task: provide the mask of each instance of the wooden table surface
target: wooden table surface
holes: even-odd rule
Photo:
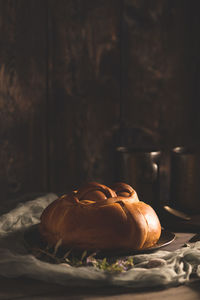
[[[124,300],[135,299],[133,300],[148,299],[152,299],[156,300],[160,299],[175,300],[200,300],[200,280],[194,280],[188,285],[184,285],[176,287],[164,289],[153,289],[133,290],[125,288],[83,288],[72,287],[74,288],[65,287],[55,284],[51,284],[40,281],[23,278],[11,279],[0,277],[0,299],[4,300],[25,299],[30,300],[37,299],[35,300],[44,299],[56,300],[73,299],[77,300],[88,299],[95,299]],[[173,243],[163,248],[163,250],[167,250],[172,251],[177,249],[187,242],[195,233],[176,233],[176,238]]]

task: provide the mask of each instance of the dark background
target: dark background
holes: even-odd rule
[[[36,192],[63,191],[74,188],[85,181],[94,180],[107,184],[115,180],[115,147],[120,144],[127,144],[145,146],[153,143],[167,151],[177,145],[195,145],[199,143],[200,118],[198,106],[200,90],[200,16],[200,0],[96,0],[0,0],[0,203],[8,203],[13,199],[27,193]]]

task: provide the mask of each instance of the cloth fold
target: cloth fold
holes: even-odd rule
[[[164,251],[160,250],[153,253],[133,255],[133,266],[126,271],[120,273],[110,272],[91,266],[74,267],[66,263],[54,264],[42,261],[30,254],[24,243],[24,233],[27,228],[39,223],[41,213],[45,207],[58,197],[52,193],[18,205],[18,206],[8,213],[0,216],[0,275],[11,278],[23,276],[48,282],[55,283],[67,286],[120,286],[136,288],[175,286],[189,282],[192,277],[200,278],[200,242],[190,243],[179,249],[173,252]]]

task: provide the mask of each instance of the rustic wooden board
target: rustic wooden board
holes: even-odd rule
[[[120,143],[124,143],[145,145],[149,143],[155,143],[167,149],[179,144],[199,144],[200,121],[198,105],[199,97],[200,52],[199,17],[200,1],[179,0],[175,1],[163,0],[148,1],[142,0],[58,0],[41,1],[37,0],[0,0],[0,180],[1,202],[21,195],[27,192],[46,191],[64,191],[76,187],[85,181],[94,180],[109,184],[115,179],[115,146]]]
[[[0,1],[0,172],[1,202],[6,201],[19,195],[32,191],[44,191],[47,189],[46,182],[46,160],[45,156],[46,148],[46,33],[47,29],[46,24],[46,5],[44,1],[36,0],[19,0],[17,1]]]
[[[49,89],[48,108],[49,158],[50,190],[65,190],[73,188],[88,180],[96,180],[106,183],[113,180],[113,137],[119,125],[120,78],[119,30],[120,26],[120,0],[102,0],[97,2],[92,0],[80,1],[61,1],[51,0],[49,8],[49,76],[48,85]]]
[[[2,278],[0,277],[1,290],[0,291],[0,300],[15,300],[17,299],[22,300],[26,299],[33,300],[41,300],[45,299],[52,300],[58,300],[75,299],[79,300],[83,299],[100,300],[104,299],[109,300],[136,300],[151,299],[158,300],[162,299],[175,300],[173,299],[182,300],[199,300],[200,290],[200,286],[199,281],[195,281],[187,285],[183,285],[175,287],[164,289],[159,288],[157,289],[152,289],[134,290],[130,288],[116,287],[109,288],[105,287],[98,288],[92,287],[89,288],[85,287],[68,287],[64,287],[60,285],[51,284],[34,280],[26,279],[14,279]]]
[[[125,128],[142,128],[150,134],[155,134],[155,139],[162,147],[169,148],[176,145],[190,144],[194,142],[196,131],[195,133],[194,108],[194,102],[196,90],[196,64],[199,59],[197,53],[199,50],[199,38],[197,33],[200,23],[198,16],[195,12],[199,10],[199,1],[193,1],[191,6],[191,3],[187,1],[179,1],[157,0],[153,1],[129,0],[124,0],[123,19],[122,46],[122,122]]]

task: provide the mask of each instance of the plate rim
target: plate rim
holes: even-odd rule
[[[159,250],[164,247],[170,244],[174,241],[176,237],[175,233],[162,227],[161,230],[161,234],[159,239],[155,245],[151,247],[140,249],[125,250],[121,249],[111,250],[99,250],[95,253],[97,253],[95,257],[106,257],[127,256],[131,256],[139,254],[147,254]],[[39,233],[38,237],[38,243],[40,238],[41,240],[41,236],[38,229],[39,225],[39,224],[40,223],[29,226],[24,232],[24,239],[28,247],[32,246],[31,244],[26,237],[26,233],[30,238],[30,234],[34,232],[34,234]],[[162,242],[161,244],[156,245],[163,237],[163,235],[167,235],[169,236],[167,240]],[[79,249],[73,249],[76,251]],[[37,244],[37,243],[32,242],[34,243],[32,244]]]

